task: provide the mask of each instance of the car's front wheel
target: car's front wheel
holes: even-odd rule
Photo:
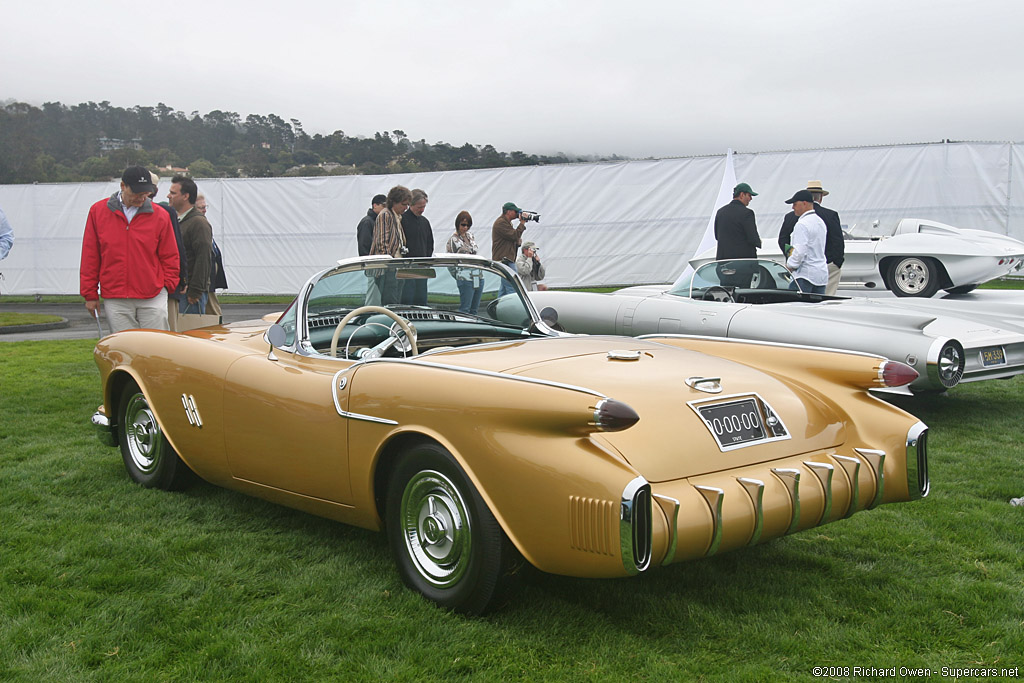
[[[896,257],[889,264],[887,282],[890,290],[898,297],[932,297],[939,288],[939,269],[933,260],[928,258],[912,256]]]
[[[192,479],[192,472],[179,457],[166,438],[146,397],[135,383],[129,383],[123,390],[118,406],[118,439],[125,467],[131,479],[145,487],[169,490],[178,490],[185,487]]]
[[[480,496],[456,461],[446,450],[435,444],[421,444],[408,450],[400,456],[389,481],[385,511],[388,539],[400,574],[405,584],[441,606],[462,613],[480,615],[501,604],[514,582],[521,558]]]

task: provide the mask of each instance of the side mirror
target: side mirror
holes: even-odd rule
[[[275,323],[268,329],[267,336],[268,340],[273,347],[280,347],[284,345],[287,339],[287,335],[283,326],[279,324]]]

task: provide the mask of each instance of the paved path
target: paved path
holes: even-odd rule
[[[32,332],[23,332],[7,334],[0,334],[0,342],[44,340],[99,338],[99,333],[95,320],[90,316],[83,303],[38,303],[12,304],[4,303],[0,298],[0,311],[47,314],[66,318],[69,323],[68,327],[61,329]],[[260,318],[269,313],[284,310],[287,304],[222,304],[224,323]],[[109,332],[105,317],[101,315],[101,320],[105,334]]]

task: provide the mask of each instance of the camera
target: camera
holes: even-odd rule
[[[528,211],[520,211],[519,217],[522,221],[526,222],[533,221],[538,223],[541,217],[539,213]]]

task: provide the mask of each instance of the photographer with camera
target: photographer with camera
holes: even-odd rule
[[[522,241],[521,237],[526,228],[525,222],[529,219],[522,216],[522,211],[512,202],[507,202],[502,206],[503,213],[494,223],[492,229],[492,260],[503,264],[511,270],[515,271],[515,264],[519,247]],[[500,287],[498,297],[513,292],[512,286],[503,280]],[[518,218],[520,222],[516,228],[512,228],[512,220]]]
[[[517,271],[527,291],[542,291],[547,290],[547,286],[538,282],[545,278],[545,269],[540,259],[535,242],[527,241],[522,246],[521,252],[517,259],[516,264]]]

